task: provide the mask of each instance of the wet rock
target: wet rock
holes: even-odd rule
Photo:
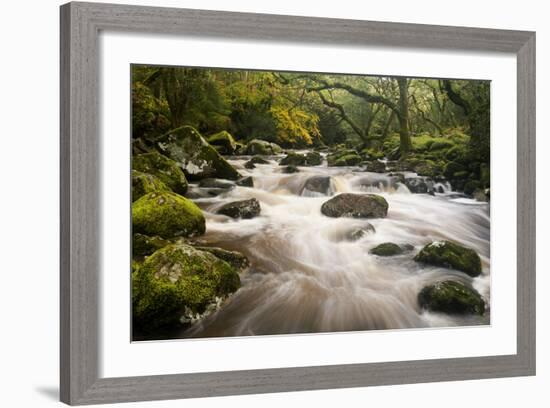
[[[479,293],[472,288],[465,285],[459,282],[448,280],[424,287],[418,295],[418,300],[420,307],[431,311],[452,314],[468,314],[483,315],[485,311],[485,302]]]
[[[411,251],[414,247],[408,244],[402,245],[398,245],[394,243],[389,242],[383,243],[378,245],[370,250],[369,253],[379,256],[391,256],[403,254],[405,252]]]
[[[132,223],[134,232],[146,235],[153,236],[157,235],[164,238],[171,238],[181,236],[185,237],[204,234],[205,230],[205,219],[200,209],[190,200],[172,192],[154,192],[144,196],[132,203]]]
[[[305,166],[306,164],[306,157],[304,154],[300,154],[292,152],[290,152],[281,160],[279,164],[282,166],[286,165],[301,166]]]
[[[347,166],[353,166],[357,165],[362,162],[362,159],[355,149],[346,149],[344,150],[340,150],[330,154],[327,156],[327,160],[328,166],[334,167]]]
[[[327,195],[331,192],[331,178],[328,176],[315,176],[308,179],[305,183],[303,189],[306,190],[317,193]]]
[[[309,166],[317,166],[322,164],[322,155],[317,152],[314,151],[306,153],[306,165]]]
[[[274,155],[282,153],[282,148],[277,144],[258,139],[254,139],[247,144],[246,149],[246,154],[251,155]]]
[[[388,202],[382,197],[375,194],[364,194],[342,193],[324,203],[321,208],[322,214],[331,217],[373,218],[381,218],[386,217],[388,209]]]
[[[252,169],[256,167],[256,164],[269,164],[269,161],[260,156],[254,156],[244,164],[245,168],[250,169]]]
[[[240,280],[237,270],[227,262],[206,251],[202,251],[185,244],[178,243],[167,246],[155,252],[132,274],[132,298],[133,324],[146,332],[164,326],[176,325],[183,321],[182,317],[204,313],[212,304],[216,304],[221,299],[236,291],[240,286]]]
[[[489,202],[490,198],[490,190],[488,189],[476,189],[478,190],[474,191],[473,196],[477,201],[488,202]]]
[[[142,234],[138,233],[134,233],[132,241],[132,257],[142,257],[147,256],[153,253],[157,250],[162,248],[172,243],[171,241],[162,238],[158,236],[149,236]]]
[[[132,201],[134,201],[146,194],[153,192],[169,191],[168,187],[161,181],[157,177],[150,174],[144,173],[134,170],[132,170]]]
[[[158,146],[161,151],[180,165],[188,179],[192,180],[200,180],[206,178],[219,178],[233,180],[240,178],[240,174],[203,138],[197,130],[190,126],[182,126],[163,136],[162,141],[158,142]]]
[[[290,174],[299,172],[299,170],[296,166],[290,165],[285,167],[282,170],[283,173]]]
[[[226,131],[222,131],[208,137],[207,141],[218,150],[221,154],[230,155],[234,154],[237,148],[236,142],[232,136]]]
[[[441,185],[437,187],[437,192],[441,194],[444,194],[445,192],[444,188]]]
[[[240,252],[227,250],[217,247],[201,247],[197,246],[196,249],[203,251],[210,252],[218,258],[230,264],[233,268],[242,272],[246,270],[250,265],[248,258]]]
[[[411,193],[418,194],[424,194],[428,192],[429,188],[428,189],[428,184],[421,178],[411,177],[413,178],[405,178],[404,183],[407,187]]]
[[[133,156],[132,161],[132,169],[144,173],[149,174],[154,176],[167,186],[171,190],[179,194],[185,194],[188,188],[188,182],[183,172],[176,162],[161,154],[155,151]]]
[[[251,199],[233,202],[223,205],[216,213],[224,215],[234,218],[250,219],[255,217],[259,215],[261,210],[260,204],[257,199],[251,197]]]
[[[475,277],[480,275],[482,270],[481,265],[481,260],[479,256],[473,249],[465,247],[450,241],[436,241],[425,246],[415,257],[415,261],[431,265],[455,269],[464,272],[470,276]]]
[[[236,183],[239,186],[250,187],[254,187],[253,177],[251,176],[247,176],[249,177],[244,177],[238,180]]]
[[[198,185],[203,188],[211,188],[228,189],[226,190],[231,189],[235,187],[235,183],[226,180],[220,179],[211,178],[207,178],[200,181]]]
[[[345,233],[344,240],[349,241],[353,242],[358,240],[369,234],[375,233],[375,228],[369,223],[364,226],[360,228],[356,228],[349,231]]]
[[[366,170],[370,172],[381,173],[387,172],[386,171],[386,166],[383,162],[376,160],[372,160],[374,161],[370,161],[366,162]]]

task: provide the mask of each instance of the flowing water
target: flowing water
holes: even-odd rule
[[[275,157],[267,164],[248,170],[243,166],[249,156],[229,160],[243,175],[254,177],[254,188],[238,186],[220,195],[193,200],[205,211],[207,231],[202,240],[209,245],[240,251],[249,257],[252,266],[241,277],[242,287],[226,301],[220,309],[190,328],[171,334],[170,338],[232,336],[412,328],[489,324],[489,312],[483,317],[460,317],[422,311],[417,304],[417,294],[426,285],[449,277],[471,283],[489,303],[490,289],[489,258],[489,205],[465,198],[451,191],[449,185],[438,185],[436,196],[425,194],[412,194],[392,176],[361,171],[359,167],[301,167],[298,173],[284,174]],[[377,192],[389,202],[388,218],[376,219],[329,218],[321,214],[320,206],[330,198],[303,188],[309,177],[330,176],[329,195],[347,192]],[[427,242],[449,239],[474,249],[481,255],[483,274],[473,279],[460,272],[416,263],[412,258]],[[261,203],[261,216],[246,220],[234,220],[214,213],[222,204],[254,197]],[[369,249],[383,242],[414,245],[415,249],[398,256],[380,257],[369,254]],[[345,238],[357,228],[367,228],[369,223],[374,226],[375,232],[370,231],[354,242]]]

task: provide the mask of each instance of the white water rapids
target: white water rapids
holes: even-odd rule
[[[251,268],[241,276],[242,287],[226,301],[222,308],[190,328],[174,334],[171,338],[232,336],[414,328],[488,324],[489,312],[483,316],[453,316],[422,311],[417,304],[417,294],[425,285],[450,277],[471,283],[489,303],[490,289],[489,260],[489,205],[459,196],[444,186],[433,196],[426,194],[411,194],[407,188],[388,175],[365,172],[356,167],[300,167],[299,173],[285,174],[274,158],[267,164],[248,170],[243,166],[249,156],[230,160],[243,176],[253,176],[254,188],[238,186],[218,196],[193,200],[205,211],[207,232],[202,239],[206,244],[243,252],[251,261]],[[320,206],[331,197],[302,190],[306,180],[315,175],[331,176],[331,194],[346,192],[377,192],[389,202],[388,218],[376,219],[329,218],[321,214]],[[473,279],[461,272],[419,264],[412,258],[426,243],[443,239],[451,240],[476,250],[482,259],[483,275]],[[255,218],[246,220],[234,220],[214,213],[222,204],[253,197],[261,203],[261,215]],[[382,257],[369,254],[369,249],[383,242],[414,245],[415,249],[398,256]],[[377,231],[366,234],[357,241],[345,240],[346,234],[371,223]]]

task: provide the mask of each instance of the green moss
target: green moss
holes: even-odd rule
[[[327,156],[328,166],[332,166],[336,167],[343,166],[353,166],[357,165],[362,162],[362,158],[359,155],[356,150],[352,149],[347,149],[343,150],[339,150]]]
[[[185,194],[189,185],[183,172],[176,162],[164,156],[157,152],[151,152],[134,156],[132,157],[132,169],[140,172],[149,174],[154,176],[170,189],[179,194]]]
[[[221,178],[233,180],[237,180],[240,176],[238,172],[203,138],[197,130],[190,126],[183,126],[169,132],[161,138],[163,142],[159,142],[159,148],[168,156],[180,164],[187,178],[194,180],[199,180],[205,178]]]
[[[250,263],[247,257],[241,253],[236,251],[231,251],[216,247],[194,247],[197,249],[203,251],[210,252],[218,258],[230,264],[234,269],[242,271],[246,270],[250,265]]]
[[[383,159],[385,154],[381,151],[371,148],[366,148],[360,151],[361,154],[365,160],[372,160]]]
[[[191,201],[174,193],[168,192],[150,193],[140,198],[132,204],[132,220],[134,232],[152,236],[157,235],[164,238],[170,238],[180,236],[190,236],[203,234],[205,231],[205,219],[200,209]]]
[[[369,253],[380,256],[392,256],[401,254],[405,251],[398,245],[393,243],[387,242],[389,243],[383,243],[373,248],[369,251]]]
[[[480,188],[480,182],[477,180],[471,180],[467,182],[466,182],[464,186],[464,194],[469,195],[473,195],[473,194],[476,190]]]
[[[237,144],[234,139],[228,131],[222,131],[208,137],[207,141],[212,145],[220,148],[220,153],[225,154],[233,154],[237,148]]]
[[[437,266],[455,269],[464,272],[473,277],[481,275],[481,260],[478,254],[472,249],[461,246],[453,242],[447,241],[437,241],[427,245],[414,257],[415,261]]]
[[[217,298],[224,297],[236,291],[240,286],[239,274],[226,262],[207,252],[198,250],[188,245],[179,243],[167,246],[153,253],[133,275],[132,284],[132,293],[133,319],[134,323],[143,330],[150,330],[162,326],[177,324],[184,314],[204,312],[208,305],[216,302]]]
[[[311,166],[316,166],[321,165],[322,161],[322,155],[317,152],[312,151],[307,153],[306,154],[306,165]]]
[[[138,233],[134,233],[132,241],[132,257],[142,257],[147,256],[151,254],[157,250],[171,243],[171,241],[162,238],[158,236],[149,236]]]
[[[419,305],[423,308],[433,311],[454,314],[472,314],[483,315],[485,311],[485,303],[480,294],[473,289],[461,283],[454,281],[443,281],[426,287],[422,289],[418,296]]]
[[[290,152],[281,160],[279,164],[283,166],[284,165],[304,166],[306,163],[306,157],[304,154],[300,154],[292,152]]]
[[[132,201],[134,201],[146,194],[153,192],[169,191],[168,187],[161,181],[156,177],[150,174],[143,173],[132,169]]]
[[[258,139],[253,139],[247,144],[246,149],[246,154],[253,155],[273,155],[278,154],[282,152],[282,148],[277,144]]]

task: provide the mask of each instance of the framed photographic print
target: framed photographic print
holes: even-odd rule
[[[528,375],[535,374],[535,34],[527,32],[72,2],[61,7],[61,399],[69,405],[228,395]]]

